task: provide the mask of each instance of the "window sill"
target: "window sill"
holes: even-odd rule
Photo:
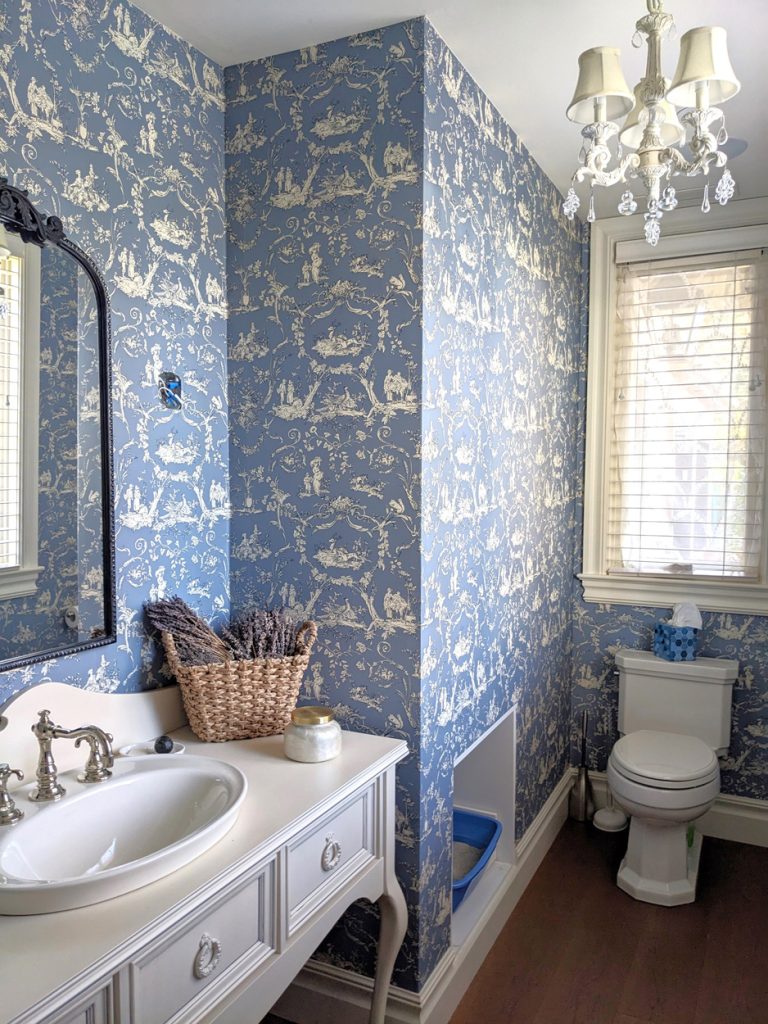
[[[37,578],[43,567],[36,566],[31,568],[20,568],[0,570],[0,599],[4,600],[32,596],[37,592]]]
[[[658,608],[669,607],[684,601],[693,601],[701,610],[748,615],[768,615],[768,584],[715,582],[687,577],[620,577],[586,572],[578,575],[583,585],[583,597],[586,602],[592,603],[629,605]]]

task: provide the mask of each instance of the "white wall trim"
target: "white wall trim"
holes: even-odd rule
[[[768,586],[760,584],[705,580],[690,576],[682,577],[656,576],[608,575],[595,572],[584,572],[578,575],[584,587],[584,597],[587,601],[604,604],[621,604],[654,607],[671,607],[683,601],[693,601],[702,611],[726,611],[733,614],[764,615],[768,614]]]
[[[394,985],[390,987],[386,1024],[447,1024],[454,1011],[565,821],[573,775],[568,768],[517,846],[516,861],[461,947],[452,946],[443,957],[418,994]],[[298,1024],[367,1024],[372,981],[351,971],[311,960],[273,1009],[275,1013]]]
[[[636,218],[619,217],[596,221],[591,228],[590,260],[589,325],[583,536],[583,572],[579,575],[584,589],[584,600],[592,603],[671,607],[682,600],[694,600],[703,610],[724,611],[745,614],[768,614],[768,561],[763,567],[761,584],[698,581],[689,577],[660,577],[646,578],[605,574],[604,567],[604,539],[603,532],[608,496],[605,478],[607,463],[606,405],[613,371],[605,352],[613,327],[612,309],[614,305],[616,252],[634,253],[638,231]],[[652,255],[655,260],[690,252],[698,245],[698,251],[718,251],[729,244],[756,246],[768,244],[768,198],[731,202],[725,207],[716,207],[705,217],[696,209],[682,209],[665,218],[662,239]]]
[[[768,801],[742,797],[720,793],[713,808],[695,824],[703,835],[768,848]],[[597,809],[606,806],[608,790],[607,776],[605,772],[589,771]],[[571,768],[572,778],[576,777],[578,768]]]

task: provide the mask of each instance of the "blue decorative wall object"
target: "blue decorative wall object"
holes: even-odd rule
[[[0,702],[23,687],[46,678],[109,691],[132,690],[159,683],[154,648],[145,641],[140,608],[147,598],[177,591],[211,617],[228,608],[228,438],[227,434],[223,176],[224,98],[221,72],[202,55],[127,2],[91,4],[64,0],[20,0],[3,6],[0,18],[0,171],[27,189],[41,210],[62,216],[69,236],[91,254],[104,273],[111,301],[113,337],[118,629],[117,645],[0,675]],[[170,364],[184,372],[186,388],[184,412],[164,411],[157,401],[157,375]]]

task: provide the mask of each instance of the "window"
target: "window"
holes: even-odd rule
[[[766,453],[768,434],[768,228],[755,228],[673,237],[663,258],[648,260],[648,250],[612,238],[609,280],[603,291],[607,306],[590,329],[590,355],[589,388],[583,580],[586,600],[664,606],[686,599],[715,610],[768,613],[768,530],[766,524]],[[763,237],[767,249],[753,243]]]
[[[0,598],[4,599],[34,595],[39,571],[37,541],[39,410],[39,354],[40,249],[0,229]]]

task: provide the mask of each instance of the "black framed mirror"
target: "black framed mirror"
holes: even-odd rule
[[[66,236],[60,218],[41,215],[26,193],[0,176],[0,671],[112,643],[116,639],[111,407],[111,331],[108,299],[102,275],[90,257]]]

